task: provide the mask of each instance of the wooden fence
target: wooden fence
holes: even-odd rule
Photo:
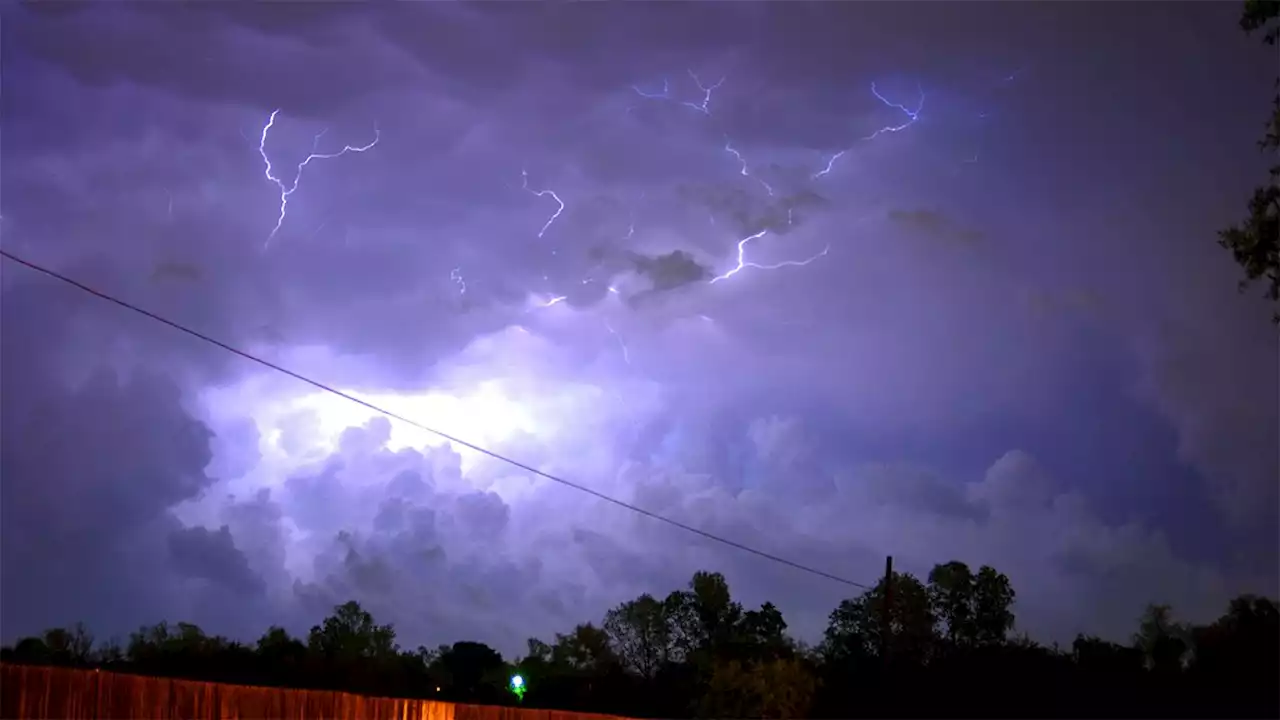
[[[92,670],[7,664],[0,664],[0,718],[6,720],[281,720],[623,720],[612,716],[520,708],[468,705],[432,701],[361,696],[350,693],[235,685],[133,675]]]

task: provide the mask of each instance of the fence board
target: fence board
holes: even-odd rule
[[[163,720],[438,720],[626,720],[603,715],[505,707],[466,705],[433,701],[362,696],[349,693],[236,685],[143,676],[92,670],[0,663],[0,718],[7,720],[119,720],[123,718]]]

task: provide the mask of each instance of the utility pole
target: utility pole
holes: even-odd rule
[[[880,646],[882,664],[887,666],[890,643],[890,636],[892,628],[892,619],[891,610],[893,602],[893,559],[891,555],[886,557],[881,622],[881,648]]]

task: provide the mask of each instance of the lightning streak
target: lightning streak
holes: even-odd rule
[[[460,268],[455,268],[450,271],[450,278],[459,288],[459,295],[465,295],[467,289],[467,285],[461,273],[461,269]]]
[[[762,237],[768,233],[767,228],[744,238],[737,243],[737,265],[723,274],[712,278],[708,283],[712,284],[730,278],[747,268],[752,268],[764,270],[773,270],[785,267],[801,267],[806,266],[828,254],[830,246],[826,245],[822,251],[804,260],[790,260],[767,265],[747,261],[745,257],[747,244]]]
[[[546,222],[537,235],[538,238],[542,238],[550,227],[565,209],[566,205],[554,190],[547,189],[536,191],[529,187],[527,170],[522,170],[522,188],[538,197],[548,196],[558,203],[558,208]]]
[[[637,85],[631,85],[634,92],[642,98],[663,100],[670,99],[669,88],[669,84],[668,80],[664,79],[662,93],[652,93],[644,91]]]
[[[842,150],[830,156],[824,168],[811,176],[811,179],[816,180],[830,173],[834,167],[835,163],[844,155],[846,154],[847,150]]]
[[[262,127],[258,148],[265,165],[265,177],[280,189],[280,202],[278,220],[267,239],[267,245],[280,230],[286,216],[289,198],[298,188],[305,167],[314,160],[333,159],[349,153],[361,153],[372,149],[380,141],[380,133],[375,123],[373,141],[363,146],[346,145],[339,151],[332,153],[319,153],[314,151],[320,139],[327,130],[316,135],[313,142],[313,152],[297,165],[295,176],[289,185],[283,179],[273,174],[274,168],[265,148],[268,135],[281,111],[277,109],[271,113],[268,122]]]
[[[698,77],[692,70],[688,70],[689,75],[700,90],[704,95],[701,103],[687,102],[683,102],[683,104],[710,116],[709,105],[713,92],[721,86],[728,77],[723,77],[713,85],[709,86],[704,86]]]
[[[919,98],[918,103],[914,109],[909,108],[903,104],[892,102],[879,92],[875,82],[871,86],[871,92],[881,103],[893,109],[898,110],[906,116],[906,121],[896,125],[887,125],[862,138],[861,141],[870,141],[883,134],[901,132],[917,122],[925,103],[925,94],[922,87],[918,84]],[[832,155],[828,160],[824,168],[812,175],[811,179],[816,180],[830,173],[838,160],[848,152],[850,148],[846,148]]]
[[[766,190],[769,196],[773,197],[774,193],[773,188],[765,181],[753,175],[749,172],[748,163],[742,154],[736,149],[733,146],[730,139],[726,137],[725,151],[733,155],[740,162],[740,175],[750,178],[760,183]]]
[[[893,103],[883,96],[878,90],[874,81],[871,85],[871,91],[874,96],[887,106],[901,111],[908,117],[907,121],[897,125],[885,126],[865,137],[861,140],[871,140],[885,133],[896,133],[906,129],[917,121],[925,103],[925,95],[922,88],[918,84],[919,100],[914,111],[899,103]]]
[[[614,337],[621,349],[624,361],[629,366],[631,364],[628,347],[620,334],[605,320],[604,324],[606,328]]]

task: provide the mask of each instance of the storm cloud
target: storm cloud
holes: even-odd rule
[[[1261,174],[1253,143],[1272,88],[1266,56],[1237,32],[1233,6],[932,5],[806,4],[57,4],[6,8],[1,33],[5,89],[0,243],[11,252],[397,414],[641,508],[856,582],[873,583],[887,556],[915,574],[950,559],[996,566],[1015,583],[1019,628],[1047,641],[1085,632],[1124,637],[1147,601],[1171,602],[1186,619],[1208,619],[1239,591],[1277,592],[1280,393],[1271,307],[1236,292],[1237,268],[1213,241]],[[745,602],[774,601],[800,637],[813,640],[849,588],[682,532],[282,375],[4,260],[1,277],[0,624],[5,639],[82,619],[102,638],[161,620],[197,621],[209,631],[247,637],[274,623],[302,632],[338,603],[355,598],[411,646],[473,639],[518,653],[526,637],[564,631],[639,593],[666,594],[699,568],[721,571]]]

